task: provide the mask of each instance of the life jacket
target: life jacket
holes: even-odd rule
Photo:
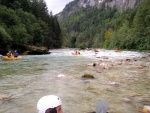
[[[18,53],[16,51],[14,54],[14,57],[18,57]]]
[[[10,57],[12,56],[12,53],[7,53],[7,56]]]

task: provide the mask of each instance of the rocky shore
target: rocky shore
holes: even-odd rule
[[[7,52],[10,51],[14,52],[16,49],[18,51],[20,55],[37,55],[50,54],[49,49],[46,47],[41,46],[41,47],[34,46],[28,45],[22,45],[18,46],[18,45],[10,49],[5,50],[7,49],[1,49],[0,47],[0,54],[5,55],[6,55]]]
[[[114,56],[99,56],[97,57],[98,61],[87,64],[87,68],[86,73],[93,75],[96,78],[100,79],[102,83],[101,87],[107,87],[105,88],[96,92],[93,92],[97,95],[103,95],[102,91],[103,92],[105,92],[105,95],[109,95],[108,96],[114,93],[115,94],[119,96],[121,95],[122,100],[117,100],[121,102],[121,104],[128,104],[134,107],[137,112],[138,113],[140,113],[145,105],[150,106],[150,99],[149,101],[150,95],[150,69],[150,55],[149,53],[145,53],[144,55],[138,56],[134,55],[134,57],[132,57],[133,55],[125,57],[120,59],[119,57],[115,58],[111,58]],[[117,108],[113,105],[117,103],[113,101],[111,103],[111,99],[108,99],[109,103],[110,101],[109,113],[120,112],[115,110]],[[106,86],[110,86],[109,88]],[[115,93],[118,92],[118,94]],[[121,58],[121,53],[120,56]],[[137,91],[138,89],[138,93]]]
[[[29,46],[25,46],[26,50],[23,54],[26,55],[39,55],[46,54],[50,54],[49,49],[45,47],[41,47],[31,46],[27,45]]]

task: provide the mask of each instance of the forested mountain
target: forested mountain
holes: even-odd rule
[[[61,47],[61,30],[56,16],[53,16],[52,13],[49,13],[46,4],[44,0],[0,0],[0,54],[4,54],[7,51],[16,49],[20,51],[21,52],[23,52],[26,45],[43,46],[47,47],[48,48],[57,48]]]
[[[63,46],[75,47],[84,48],[88,48],[95,47],[112,49],[116,48],[132,50],[132,49],[139,50],[146,50],[150,49],[150,0],[75,0],[66,5],[66,6],[62,12],[57,15],[58,16],[60,25],[62,29],[63,41]]]

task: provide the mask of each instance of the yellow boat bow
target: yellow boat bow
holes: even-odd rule
[[[20,56],[16,57],[12,57],[2,56],[2,59],[7,60],[21,60],[23,58]]]

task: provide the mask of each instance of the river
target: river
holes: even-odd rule
[[[150,65],[149,60],[140,61],[136,61],[137,65],[125,64],[108,69],[104,70],[100,73],[96,71],[96,67],[91,66],[87,66],[88,63],[95,62],[99,61],[99,58],[96,58],[96,55],[101,55],[109,57],[111,60],[110,56],[117,58],[131,58],[131,59],[144,56],[146,53],[124,52],[124,54],[116,53],[110,51],[104,50],[97,54],[91,51],[81,51],[82,56],[75,56],[70,53],[74,50],[66,49],[60,49],[56,50],[50,50],[52,53],[48,55],[26,55],[22,56],[23,60],[13,61],[5,61],[0,58],[0,113],[37,113],[36,105],[39,98],[43,96],[51,94],[59,96],[62,100],[62,105],[64,113],[86,113],[94,111],[96,106],[96,102],[100,100],[105,100],[109,102],[109,109],[110,113],[140,113],[140,111],[144,105],[148,104],[150,105],[149,101],[145,100],[150,97],[149,79],[150,81],[149,69]],[[87,80],[81,78],[81,76],[86,73],[94,74],[95,79],[91,79]],[[65,78],[60,78],[57,76],[61,74],[65,75]],[[143,66],[141,71],[135,66]],[[107,84],[111,81],[116,83],[113,85]],[[143,77],[141,78],[140,74],[143,74]],[[136,77],[133,75],[137,75]]]

